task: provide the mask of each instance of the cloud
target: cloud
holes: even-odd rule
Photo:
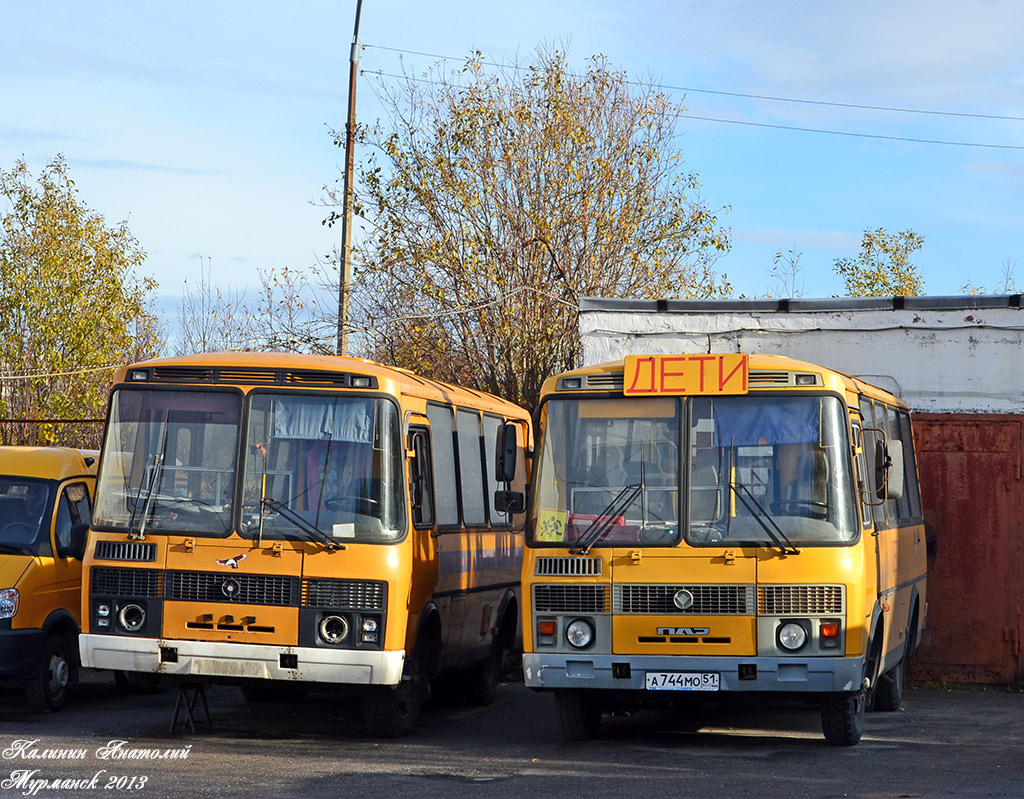
[[[222,170],[155,164],[123,159],[77,158],[73,160],[75,166],[100,170],[147,172],[154,172],[203,177],[220,177],[230,175],[228,171]]]

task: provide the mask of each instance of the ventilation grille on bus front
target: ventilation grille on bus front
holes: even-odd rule
[[[591,374],[586,377],[586,387],[592,389],[622,390],[624,386],[624,372],[608,372]]]
[[[543,613],[608,613],[610,609],[608,585],[533,585],[534,612]]]
[[[261,385],[284,385],[293,384],[315,386],[377,389],[377,377],[322,370],[298,370],[241,368],[220,368],[161,366],[148,369],[131,370],[130,382],[199,383],[219,383]],[[139,376],[145,374],[146,380]]]
[[[147,562],[152,562],[156,560],[157,554],[157,544],[127,541],[100,541],[96,544],[94,558],[100,560]]]
[[[572,557],[538,557],[535,562],[535,575],[540,576],[600,576],[602,572],[602,558]]]
[[[613,609],[615,613],[634,614],[653,614],[658,615],[683,613],[705,615],[736,615],[749,616],[754,614],[755,600],[754,585],[657,585],[624,584],[614,586]]]
[[[845,611],[845,591],[843,585],[779,585],[758,587],[758,615],[843,615]]]

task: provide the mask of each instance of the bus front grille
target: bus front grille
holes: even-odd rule
[[[96,595],[142,598],[159,598],[162,592],[161,580],[162,572],[155,569],[142,569],[93,567],[91,571],[91,594]]]
[[[540,613],[607,613],[610,609],[608,585],[533,585],[534,611]]]
[[[183,571],[172,571],[167,574],[166,598],[172,600],[215,602],[293,607],[298,607],[300,593],[299,578],[275,575],[232,574]]]
[[[369,581],[322,579],[308,579],[305,583],[302,602],[303,607],[326,607],[357,610],[386,610],[386,582]]]
[[[753,616],[755,611],[755,589],[753,585],[663,585],[623,584],[614,586],[613,608],[615,613],[661,615],[671,614],[726,615]]]
[[[601,558],[575,557],[538,557],[535,562],[535,575],[540,576],[598,576],[602,574],[603,563]]]
[[[759,586],[758,591],[758,615],[845,615],[845,590],[843,585],[776,585],[774,586]]]

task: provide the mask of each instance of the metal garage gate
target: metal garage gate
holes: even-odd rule
[[[1023,417],[1014,415],[917,413],[914,422],[929,554],[927,627],[911,669],[911,677],[917,680],[1005,684],[1024,680],[1020,652],[1024,582],[1022,566],[1022,503],[1021,458]]]

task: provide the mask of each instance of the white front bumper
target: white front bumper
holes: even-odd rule
[[[286,647],[215,642],[163,640],[125,636],[81,634],[79,640],[82,666],[90,668],[166,674],[183,677],[244,678],[359,685],[396,685],[401,681],[405,651],[361,651],[318,648]],[[283,667],[281,655],[296,655],[296,668]],[[176,650],[176,662],[161,656],[163,647]]]

